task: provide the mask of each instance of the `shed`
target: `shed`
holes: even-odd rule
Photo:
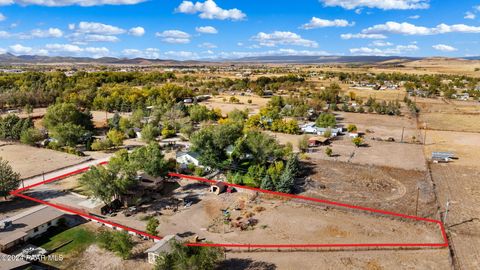
[[[329,138],[322,137],[318,136],[314,137],[312,137],[308,139],[308,143],[309,147],[313,147],[326,144],[329,140]]]
[[[227,189],[227,185],[223,182],[221,181],[217,181],[215,184],[211,185],[210,190],[210,192],[212,192],[218,195],[226,191]]]
[[[159,257],[163,254],[167,254],[171,252],[172,250],[171,242],[174,241],[179,241],[180,239],[181,238],[176,235],[167,235],[159,241],[155,243],[152,247],[145,251],[148,255],[148,262],[151,264],[155,264],[158,257]]]

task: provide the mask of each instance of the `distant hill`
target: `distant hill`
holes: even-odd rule
[[[0,64],[32,64],[65,63],[81,63],[104,64],[143,64],[147,65],[150,64],[154,64],[173,63],[178,61],[172,60],[151,59],[141,58],[136,58],[130,59],[126,58],[104,57],[100,58],[78,57],[71,57],[49,56],[27,55],[22,55],[16,56],[9,53],[0,54]]]
[[[110,64],[133,65],[147,65],[160,64],[164,65],[214,63],[281,63],[304,64],[325,64],[329,63],[350,64],[371,64],[390,65],[403,64],[424,59],[429,59],[431,58],[415,57],[387,56],[291,56],[287,55],[281,56],[269,56],[247,57],[235,59],[218,59],[220,60],[211,59],[181,61],[165,59],[129,58],[101,57],[103,58],[77,57],[72,57],[28,55],[22,55],[16,56],[10,53],[0,54],[0,64],[6,65],[13,64],[51,64],[55,63],[74,64]],[[480,60],[480,56],[476,57],[469,57],[459,59],[467,60]],[[458,60],[459,58],[445,58],[446,59]]]

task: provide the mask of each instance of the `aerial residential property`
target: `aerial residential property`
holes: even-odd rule
[[[467,270],[480,268],[480,162],[480,0],[466,1],[416,0],[303,0],[299,1],[155,0],[9,0],[0,3],[0,270],[15,269],[171,270],[410,269]]]

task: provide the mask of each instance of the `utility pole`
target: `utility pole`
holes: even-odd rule
[[[425,121],[425,123],[424,130],[425,128],[424,133],[424,145],[426,145],[426,141],[427,131],[427,124]]]
[[[417,189],[416,200],[415,215],[418,216],[418,208],[419,192],[420,188],[418,186]]]
[[[443,221],[445,228],[446,226],[446,225],[448,214],[449,209],[450,201],[447,199],[445,211]]]

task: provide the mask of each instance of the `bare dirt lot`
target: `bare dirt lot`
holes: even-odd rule
[[[349,163],[320,160],[312,164],[314,173],[305,184],[305,189],[304,194],[307,196],[315,197],[357,205],[381,209],[413,215],[431,218],[437,218],[435,199],[431,182],[427,178],[426,171],[421,171],[397,169],[389,167],[371,166],[367,166]],[[418,213],[415,212],[416,205],[417,187],[419,196],[418,205]]]
[[[450,269],[448,257],[448,250],[443,249],[439,250],[416,250],[410,251],[406,250],[396,251],[357,251],[353,252],[347,251],[337,252],[276,252],[228,253],[227,258],[222,269],[241,270],[307,269],[325,269],[329,270],[346,269],[362,269],[369,270],[392,269],[432,269],[445,270]]]
[[[63,168],[69,166],[81,163],[88,160],[90,157],[81,157],[57,151],[41,148],[33,147],[21,144],[13,144],[0,141],[0,157],[8,161],[15,171],[19,173],[22,178],[28,178],[33,176]]]
[[[231,95],[219,95],[215,96],[208,100],[201,103],[212,109],[217,108],[221,110],[224,115],[226,115],[230,112],[236,109],[241,110],[248,109],[250,114],[257,114],[261,107],[265,106],[269,100],[268,98],[259,97],[254,95],[249,96]],[[230,103],[229,100],[232,96],[238,99],[241,103]],[[251,100],[251,103],[248,103],[248,100]]]
[[[446,101],[440,103],[429,100],[425,100],[418,103],[421,110],[420,118],[419,121],[422,125],[426,123],[428,129],[435,130],[469,132],[480,132],[480,103],[476,102]]]
[[[447,231],[449,234],[452,248],[453,248],[458,269],[480,269],[480,207],[480,188],[478,184],[478,179],[480,179],[480,172],[479,167],[471,167],[459,166],[454,163],[449,164],[432,164],[431,168],[433,178],[437,186],[439,196],[439,200],[442,211],[445,211],[447,199],[450,203],[447,219]]]
[[[478,168],[480,156],[480,133],[455,132],[447,131],[437,131],[427,130],[427,142],[425,148],[425,154],[429,160],[432,152],[453,152],[458,159],[454,160],[452,164],[468,166],[474,166]]]

